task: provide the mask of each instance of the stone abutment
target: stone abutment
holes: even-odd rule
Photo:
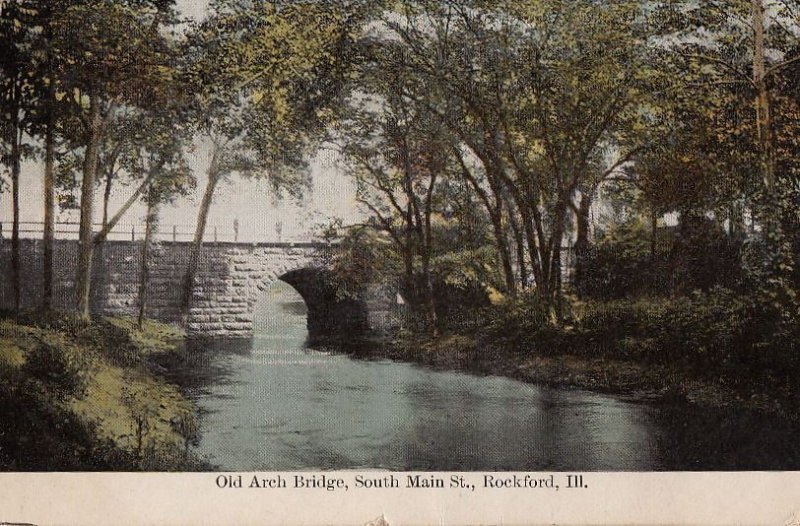
[[[203,245],[187,329],[190,336],[215,337],[248,337],[253,335],[254,307],[260,294],[275,280],[284,280],[298,291],[308,306],[308,328],[312,336],[334,333],[354,334],[358,331],[382,330],[387,323],[392,295],[381,287],[366,287],[370,292],[360,299],[337,299],[321,256],[332,247],[314,243],[213,243]],[[138,292],[142,250],[142,241],[107,241],[96,249],[93,263],[91,307],[95,315],[136,315],[138,311]],[[146,317],[169,323],[180,322],[181,288],[191,249],[191,243],[161,242],[151,249]],[[73,309],[78,247],[75,240],[56,240],[54,248],[54,276],[53,307],[58,310]],[[37,309],[41,304],[43,285],[43,244],[40,240],[22,239],[20,246],[22,275],[21,300],[23,309]],[[10,280],[11,242],[4,238],[0,244],[0,306],[5,309],[13,308],[13,286]]]

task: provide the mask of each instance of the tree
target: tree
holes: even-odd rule
[[[687,92],[725,87],[728,92],[738,96],[735,113],[741,118],[736,125],[718,129],[720,134],[736,138],[742,151],[752,152],[752,160],[749,164],[744,202],[758,223],[763,246],[761,267],[764,273],[761,291],[770,304],[783,305],[791,303],[797,298],[790,281],[795,261],[791,240],[786,233],[786,219],[795,214],[797,186],[787,166],[795,155],[778,147],[781,143],[786,144],[796,131],[796,118],[787,103],[790,99],[782,95],[778,89],[800,60],[797,48],[798,12],[791,2],[759,0],[722,0],[710,2],[701,10],[689,2],[678,2],[661,7],[660,15],[666,22],[673,51],[686,77],[693,80],[681,87]]]
[[[514,292],[505,222],[507,214],[516,216],[509,223],[525,233],[528,257],[537,290],[544,300],[557,308],[560,291],[561,249],[572,198],[581,187],[593,186],[589,181],[612,172],[633,156],[620,136],[636,113],[641,87],[648,70],[641,68],[645,55],[641,5],[637,2],[619,2],[609,5],[589,1],[575,2],[554,1],[542,3],[507,3],[405,2],[399,10],[402,17],[387,16],[385,22],[393,38],[405,45],[415,77],[423,77],[435,97],[426,97],[429,107],[461,142],[459,153],[478,160],[478,173],[464,163],[464,177],[480,182],[476,175],[484,179],[489,190],[479,191],[495,226],[496,236],[507,278],[507,290]]]
[[[37,14],[34,3],[25,1],[8,4],[0,13],[0,102],[0,130],[2,137],[2,164],[7,167],[11,183],[13,220],[12,225],[11,272],[13,287],[14,307],[17,312],[20,307],[20,289],[21,273],[19,248],[20,206],[19,202],[21,163],[23,156],[31,150],[23,143],[25,134],[30,132],[35,71],[31,68],[32,34],[33,21]]]
[[[106,0],[96,0],[91,2],[70,5],[60,13],[55,32],[56,44],[67,67],[64,72],[64,92],[71,94],[77,117],[80,121],[84,148],[81,187],[79,247],[76,292],[76,309],[81,316],[88,317],[93,249],[95,242],[92,227],[94,211],[94,193],[101,145],[119,108],[126,104],[136,105],[145,102],[152,92],[153,85],[169,72],[168,55],[165,51],[167,36],[162,30],[172,15],[172,2],[163,0],[114,2]]]
[[[362,89],[369,89],[368,95],[361,93],[352,99],[353,112],[340,133],[344,135],[341,148],[350,162],[350,173],[357,181],[357,200],[369,210],[376,220],[372,225],[389,235],[402,259],[404,271],[401,286],[404,296],[413,305],[422,307],[429,329],[434,336],[438,335],[437,313],[431,264],[434,250],[433,217],[437,209],[436,185],[448,176],[447,172],[452,163],[451,155],[452,139],[440,123],[423,107],[419,107],[414,99],[406,96],[407,91],[404,87],[406,71],[401,50],[391,48],[377,52],[361,77]]]
[[[142,248],[138,298],[139,302],[138,324],[141,328],[147,313],[148,286],[150,273],[149,258],[158,227],[159,212],[162,205],[171,201],[180,196],[186,196],[195,183],[194,176],[185,158],[186,146],[190,139],[187,128],[181,128],[180,122],[172,112],[164,107],[146,116],[142,126],[147,130],[147,140],[138,147],[135,155],[130,156],[127,162],[134,165],[129,169],[147,174],[145,179],[146,189],[142,199],[146,202],[145,233]]]
[[[30,110],[29,135],[43,144],[44,176],[43,285],[42,306],[46,309],[51,308],[52,294],[53,241],[54,237],[56,193],[58,182],[57,166],[60,165],[62,183],[66,175],[72,181],[78,181],[82,163],[78,160],[86,143],[75,129],[80,127],[80,116],[83,110],[75,92],[76,86],[68,82],[69,77],[74,76],[74,71],[68,77],[67,72],[77,66],[64,58],[69,54],[61,52],[70,44],[69,38],[64,38],[64,21],[61,17],[69,15],[69,10],[80,4],[71,0],[28,0],[30,16],[28,20],[29,44],[30,49],[28,66],[33,76],[28,94]]]
[[[60,65],[53,44],[55,38],[54,31],[54,18],[60,6],[55,2],[48,2],[40,11],[43,28],[41,42],[44,49],[42,64],[42,73],[40,77],[45,82],[45,94],[43,98],[43,115],[42,124],[44,128],[44,165],[43,189],[44,193],[43,264],[43,283],[42,306],[45,311],[52,307],[53,285],[53,247],[55,235],[55,170],[57,117],[59,105]]]
[[[194,29],[186,49],[187,66],[186,82],[195,89],[194,109],[198,129],[211,148],[211,159],[207,174],[207,183],[200,206],[192,248],[183,286],[182,310],[184,323],[188,321],[195,279],[209,212],[218,183],[235,173],[253,177],[266,177],[279,195],[283,190],[298,196],[307,180],[304,173],[305,158],[316,132],[321,132],[330,118],[346,78],[347,65],[360,10],[343,2],[334,10],[324,3],[310,2],[249,2],[242,0],[219,0],[212,3],[210,17]]]

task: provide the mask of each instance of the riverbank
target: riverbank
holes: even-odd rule
[[[800,389],[796,380],[800,372],[800,327],[797,316],[772,309],[757,298],[721,288],[672,297],[644,297],[605,301],[570,298],[564,302],[561,320],[557,322],[535,293],[505,299],[477,311],[465,310],[442,320],[443,337],[425,337],[425,330],[398,330],[381,345],[369,346],[383,356],[434,367],[505,376],[542,385],[578,388],[650,401],[688,403],[710,408],[750,410],[794,421],[800,420]]]
[[[481,375],[503,376],[529,383],[551,387],[579,389],[614,395],[627,400],[656,403],[687,403],[710,409],[734,409],[750,411],[794,421],[799,417],[792,399],[795,393],[776,392],[765,389],[734,387],[723,377],[715,379],[702,378],[683,367],[641,363],[632,360],[614,359],[598,355],[593,357],[564,353],[555,354],[538,352],[532,348],[513,348],[508,343],[488,344],[475,335],[446,335],[436,338],[419,337],[408,333],[363,346],[370,352],[353,351],[349,353],[363,359],[385,358],[413,363],[440,370],[452,370]]]
[[[123,470],[172,471],[200,470],[206,466],[188,450],[197,433],[195,409],[176,387],[165,380],[158,362],[166,355],[181,352],[184,334],[174,327],[149,321],[140,330],[130,318],[103,318],[88,322],[66,315],[32,315],[0,319],[0,419],[4,424],[0,432],[0,470],[25,471]]]

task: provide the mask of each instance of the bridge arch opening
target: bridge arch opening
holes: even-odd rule
[[[301,294],[292,286],[281,280],[275,280],[261,290],[255,302],[253,309],[253,332],[255,336],[269,336],[305,340],[308,336],[308,308]]]
[[[254,334],[273,333],[282,329],[287,319],[295,323],[305,314],[307,334],[310,340],[315,340],[346,335],[353,336],[365,331],[368,326],[367,306],[363,300],[355,298],[342,298],[337,295],[332,278],[326,269],[310,266],[291,270],[260,283],[258,293],[253,302],[253,326]]]

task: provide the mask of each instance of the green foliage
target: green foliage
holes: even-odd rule
[[[109,100],[124,101],[145,107],[155,91],[170,75],[165,35],[160,32],[162,24],[169,21],[171,2],[147,1],[121,1],[95,0],[91,2],[68,2],[51,21],[54,39],[52,44],[59,52],[59,58],[64,67],[62,93],[81,109],[85,109],[93,97]]]
[[[499,289],[502,281],[497,264],[497,257],[496,250],[490,244],[474,249],[465,249],[459,250],[458,246],[450,246],[448,251],[434,257],[431,262],[432,270],[437,282],[444,286],[463,291],[480,291],[486,294],[490,288]]]
[[[742,291],[749,290],[743,286],[742,275],[742,242],[739,236],[726,233],[718,223],[702,216],[687,216],[681,217],[667,260],[667,268],[670,281],[669,287],[672,292],[683,293],[698,289],[707,291],[714,286],[720,286]]]
[[[174,352],[179,349],[186,335],[185,331],[175,326],[162,323],[152,320],[145,320],[140,328],[136,319],[129,317],[110,317],[103,320],[108,325],[122,331],[129,342],[135,346],[137,354],[144,356],[148,356]]]
[[[765,250],[760,255],[763,279],[757,286],[766,303],[780,303],[791,310],[797,294],[791,280],[795,258],[785,220],[796,209],[797,180],[792,173],[797,162],[796,143],[799,119],[794,96],[786,90],[798,61],[797,15],[787,2],[768,2],[761,0],[711,0],[702,8],[690,0],[658,4],[653,11],[654,27],[663,30],[661,51],[655,55],[662,80],[655,107],[653,146],[636,161],[642,177],[639,182],[652,206],[660,210],[674,209],[701,213],[711,210],[729,216],[732,230],[743,230],[745,207],[759,224],[760,229],[751,231],[763,239]]]
[[[484,322],[477,335],[489,347],[504,349],[508,353],[538,355],[573,355],[610,360],[619,360],[677,368],[703,378],[722,381],[730,385],[745,389],[770,387],[790,392],[800,369],[799,341],[800,327],[798,315],[786,317],[778,313],[764,311],[754,299],[723,288],[715,288],[706,293],[700,292],[672,298],[645,298],[608,301],[573,302],[565,324],[557,325],[552,323],[540,301],[534,296],[505,301],[483,313]]]
[[[633,258],[638,258],[650,251],[653,233],[650,229],[650,225],[646,224],[643,218],[635,216],[628,220],[613,224],[598,234],[597,247],[612,247],[624,257]],[[657,250],[663,251],[668,248],[674,237],[669,229],[664,237],[663,234],[657,241]]]
[[[91,358],[84,353],[43,342],[28,352],[25,364],[23,368],[23,373],[41,382],[45,390],[57,399],[62,401],[72,398],[79,398],[85,395],[87,384],[91,369]]]
[[[339,299],[358,298],[368,284],[385,282],[398,283],[401,270],[401,264],[396,253],[392,249],[390,242],[373,229],[360,227],[350,228],[340,236],[334,226],[328,233],[327,240],[337,242],[335,251],[325,251],[322,255],[329,273],[330,279]]]
[[[636,252],[627,247],[610,244],[603,244],[592,247],[582,257],[583,270],[575,285],[576,290],[583,298],[612,299],[627,297],[639,297],[645,295],[664,295],[670,291],[672,282],[666,259],[662,253],[655,258],[651,257],[649,250]]]
[[[666,255],[672,243],[671,236],[661,236],[655,256],[651,253],[652,233],[641,219],[635,217],[620,223],[613,223],[605,230],[601,232],[597,243],[587,249],[581,255],[581,271],[576,278],[575,289],[583,297],[607,299],[626,297],[635,297],[647,294],[656,294],[668,292],[670,283],[669,275],[666,265]]]
[[[427,56],[419,56],[415,68],[431,77],[445,121],[464,146],[480,160],[475,172],[488,196],[502,203],[492,211],[496,224],[503,213],[502,200],[521,224],[532,224],[529,241],[522,251],[529,253],[534,242],[540,248],[527,255],[543,295],[557,294],[553,245],[562,243],[568,201],[578,189],[592,191],[598,182],[637,145],[638,105],[647,82],[644,41],[640,37],[642,28],[639,2],[557,2],[479,4],[473,8],[443,8],[436,13],[439,25],[433,38],[422,28],[395,28],[419,55],[422,41],[432,49]]]
[[[298,197],[307,181],[303,170],[307,163],[306,154],[332,119],[346,83],[348,66],[353,56],[354,24],[358,23],[360,12],[346,3],[333,10],[319,2],[250,2],[239,0],[217,0],[211,4],[211,16],[191,29],[183,50],[183,83],[191,87],[194,98],[187,108],[200,132],[211,138],[216,150],[214,170],[224,177],[236,171],[247,176],[266,176],[277,193],[284,191]]]
[[[550,332],[555,327],[548,304],[537,293],[526,293],[514,298],[505,298],[496,305],[484,311],[484,322],[481,332],[492,341],[499,341],[503,345],[508,345],[511,352],[529,352],[528,344],[540,339]]]
[[[50,471],[124,469],[124,465],[111,442],[97,438],[95,427],[43,394],[40,388],[26,379],[24,374],[0,368],[0,376],[4,379],[0,384],[0,420],[4,423],[0,428],[0,471]]]
[[[787,382],[797,371],[797,317],[790,320],[776,318],[774,314],[762,311],[752,299],[718,287],[707,293],[696,293],[688,296],[659,300],[623,300],[605,303],[590,303],[577,323],[577,333],[572,342],[573,347],[584,353],[601,352],[606,356],[674,366],[683,365],[699,375],[724,376],[731,382]]]
[[[130,437],[132,438],[136,457],[141,464],[144,459],[146,451],[154,447],[154,441],[150,436],[151,427],[158,416],[158,408],[157,401],[150,398],[147,394],[124,387],[121,400],[130,413],[131,431]]]
[[[581,272],[577,278],[575,288],[582,297],[604,299],[634,298],[649,295],[683,294],[696,289],[708,290],[717,285],[744,291],[747,287],[742,275],[742,243],[738,238],[723,231],[715,222],[703,217],[682,217],[677,227],[659,227],[654,231],[636,218],[613,226],[602,233],[602,237],[581,256]]]
[[[578,323],[578,328],[589,347],[605,347],[606,351],[617,354],[622,357],[667,364],[683,363],[696,367],[723,367],[731,361],[738,345],[746,345],[745,329],[749,320],[748,302],[726,289],[716,289],[708,294],[698,293],[688,296],[659,300],[646,299],[628,300],[589,304]]]
[[[75,316],[37,313],[29,313],[24,320],[2,321],[0,345],[11,345],[11,350],[0,354],[0,453],[0,469],[22,471],[83,470],[198,470],[204,467],[186,447],[197,437],[197,423],[191,405],[172,387],[148,373],[143,360],[134,358],[134,353],[161,353],[175,344],[172,338],[181,334],[158,324],[147,324],[139,336],[133,339],[127,335],[133,324],[130,320],[87,321]],[[155,339],[169,340],[156,344]]]

